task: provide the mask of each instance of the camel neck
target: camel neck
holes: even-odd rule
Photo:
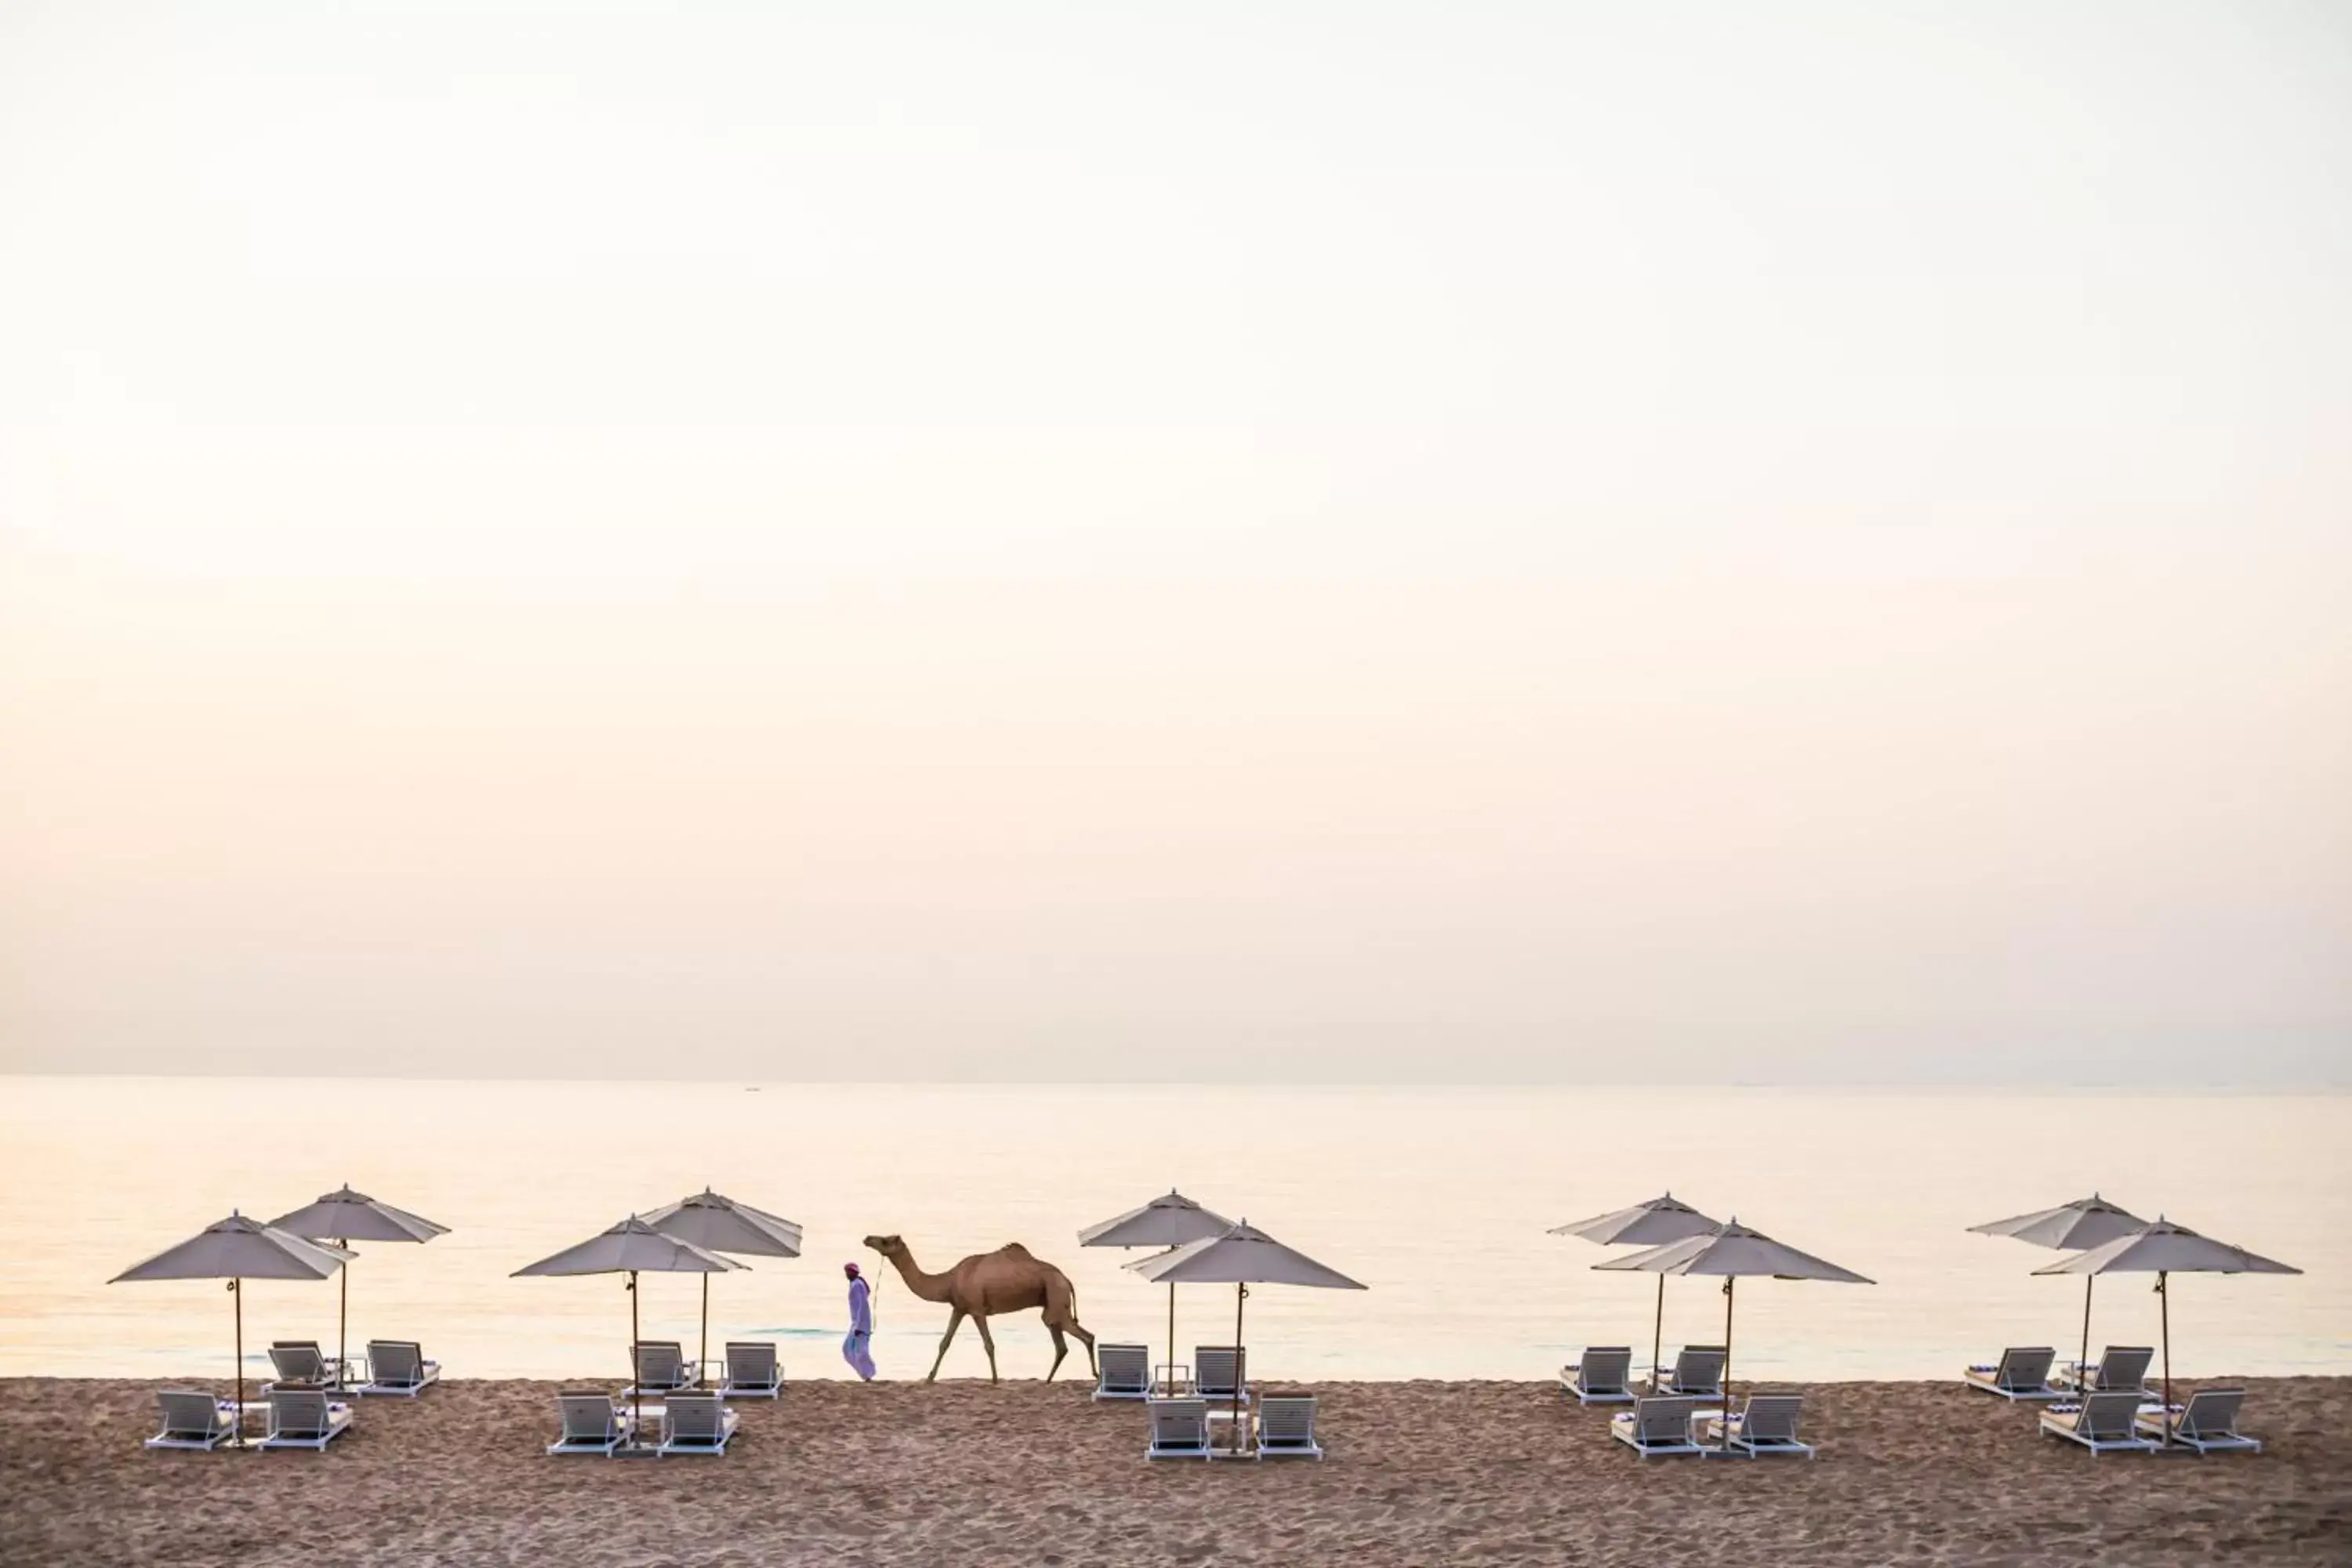
[[[932,1301],[947,1301],[950,1296],[950,1283],[948,1277],[925,1273],[916,1266],[909,1250],[903,1248],[889,1258],[911,1292],[919,1299]]]

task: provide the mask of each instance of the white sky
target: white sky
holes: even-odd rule
[[[2346,1082],[2352,1053],[2352,18],[2331,4],[1038,6],[16,5],[0,30],[0,1067],[299,1069],[354,1058],[416,1070],[1003,1075]]]

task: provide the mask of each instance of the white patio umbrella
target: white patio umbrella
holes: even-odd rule
[[[2164,1370],[2163,1396],[2167,1441],[2171,1431],[2168,1279],[2170,1272],[2300,1274],[2302,1270],[2201,1236],[2160,1216],[2157,1221],[2087,1251],[2035,1270],[2036,1274],[2083,1274],[2094,1276],[2109,1272],[2152,1272],[2158,1275],[2154,1291],[2159,1295]]]
[[[1135,1271],[1158,1283],[1234,1283],[1236,1287],[1235,1348],[1243,1348],[1244,1306],[1251,1283],[1276,1283],[1312,1288],[1365,1290],[1367,1287],[1277,1242],[1243,1219],[1213,1237],[1204,1237],[1136,1266]],[[1240,1444],[1240,1393],[1248,1363],[1243,1350],[1243,1378],[1237,1378],[1233,1403],[1234,1442]]]
[[[1764,1277],[1864,1284],[1874,1281],[1778,1242],[1739,1224],[1735,1217],[1708,1234],[1688,1237],[1630,1257],[1612,1259],[1592,1266],[1599,1270],[1627,1270],[1723,1278],[1726,1304],[1723,1446],[1728,1449],[1732,1360],[1734,1289],[1738,1277]]]
[[[1971,1233],[2010,1237],[2055,1250],[2076,1251],[2097,1247],[2143,1227],[2147,1222],[2106,1201],[2095,1192],[2091,1196],[2051,1208],[1969,1227]],[[2086,1364],[2094,1278],[2086,1275],[2080,1353],[2076,1364],[2078,1373]]]
[[[1669,1192],[1659,1197],[1589,1219],[1549,1228],[1547,1234],[1574,1237],[1604,1245],[1658,1246],[1716,1230],[1720,1224],[1677,1200]],[[1658,1374],[1662,1343],[1664,1273],[1658,1276],[1654,1323],[1653,1386]]]
[[[706,1190],[646,1214],[644,1219],[657,1229],[709,1252],[792,1258],[800,1257],[803,1230],[798,1224]],[[709,1271],[702,1271],[701,1336],[698,1362],[698,1377],[707,1364]]]
[[[353,1191],[347,1183],[336,1192],[322,1194],[315,1203],[270,1221],[272,1226],[309,1239],[332,1239],[341,1249],[348,1250],[351,1241],[364,1240],[422,1244],[447,1232],[449,1228]],[[347,1375],[348,1290],[350,1269],[342,1272],[339,1310],[338,1380]]]
[[[343,1265],[346,1255],[235,1213],[195,1236],[118,1275],[109,1283],[183,1279],[226,1279],[234,1305],[236,1400],[239,1412],[239,1430],[230,1446],[241,1447],[244,1398],[242,1336],[242,1283],[247,1278],[320,1281]]]
[[[630,1387],[637,1391],[635,1346],[639,1338],[637,1277],[640,1272],[723,1272],[746,1268],[743,1265],[658,1230],[635,1215],[583,1243],[514,1271],[514,1277],[542,1277],[625,1273],[631,1304]],[[633,1392],[633,1408],[641,1422],[642,1392]]]
[[[1080,1247],[1152,1247],[1172,1248],[1223,1234],[1234,1224],[1171,1188],[1169,1193],[1127,1213],[1080,1231],[1077,1237]],[[1168,1361],[1174,1364],[1176,1283],[1168,1282]]]

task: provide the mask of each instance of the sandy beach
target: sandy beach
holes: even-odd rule
[[[1139,1407],[1089,1403],[1080,1384],[798,1384],[776,1405],[744,1401],[743,1432],[725,1459],[547,1458],[555,1384],[455,1381],[415,1401],[365,1401],[356,1427],[324,1455],[148,1453],[152,1384],[36,1379],[0,1382],[1,1561],[16,1568],[165,1562],[187,1565],[548,1563],[602,1565],[1280,1563],[1879,1564],[2352,1563],[2352,1378],[2303,1381],[2250,1380],[2246,1426],[2269,1443],[2260,1457],[2103,1457],[2036,1436],[2032,1412],[1947,1384],[1840,1383],[1810,1390],[1808,1435],[1822,1447],[1819,1461],[1639,1460],[1607,1436],[1601,1409],[1580,1410],[1548,1384],[1405,1383],[1325,1384],[1320,1425],[1329,1459],[1255,1465],[1146,1462]]]

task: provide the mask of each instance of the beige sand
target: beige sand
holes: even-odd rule
[[[355,1430],[325,1454],[147,1454],[138,1445],[153,1427],[149,1384],[38,1380],[0,1382],[0,1562],[11,1568],[89,1564],[543,1564],[564,1568],[793,1564],[1441,1563],[1756,1564],[2352,1563],[2352,1378],[2252,1382],[2245,1425],[2271,1444],[2261,1457],[2102,1457],[2037,1436],[2032,1410],[1948,1385],[1845,1384],[1811,1390],[1807,1433],[1823,1445],[1820,1461],[1639,1460],[1606,1436],[1604,1409],[1580,1410],[1548,1384],[1396,1383],[1326,1385],[1321,1424],[1330,1459],[1260,1465],[1146,1462],[1140,1408],[1091,1403],[1071,1384],[798,1384],[778,1405],[744,1401],[744,1430],[729,1458],[629,1461],[542,1457],[553,1428],[552,1384],[451,1382],[417,1401],[365,1401]]]

